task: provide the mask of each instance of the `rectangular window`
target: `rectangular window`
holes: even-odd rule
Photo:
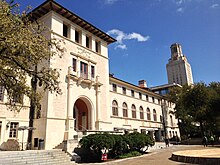
[[[79,43],[80,41],[80,35],[79,31],[75,30],[75,42]]]
[[[160,105],[161,104],[161,100],[159,98],[158,100],[158,104]]]
[[[146,101],[150,100],[149,99],[148,95],[146,95]]]
[[[139,91],[139,99],[142,99],[142,95]]]
[[[126,88],[124,87],[122,87],[123,93],[124,94],[126,95]]]
[[[132,110],[132,118],[136,118],[136,110]]]
[[[154,97],[152,97],[152,101],[154,104],[155,100]]]
[[[68,37],[68,30],[69,30],[67,25],[63,24],[63,35],[64,37]]]
[[[95,78],[95,66],[91,66],[91,78]]]
[[[76,72],[76,67],[77,69],[76,63],[76,59],[74,58],[73,57],[72,62],[73,71]]]
[[[95,43],[95,51],[98,53],[100,53],[101,47],[101,43],[97,41]]]
[[[9,138],[17,138],[18,126],[18,122],[11,122],[10,127]]]
[[[131,96],[134,97],[134,90],[131,90]]]
[[[80,73],[82,78],[87,79],[88,79],[88,65],[86,63],[82,62],[80,64]]]
[[[140,111],[140,119],[144,119],[144,112],[142,111]]]
[[[91,38],[87,36],[86,37],[86,47],[89,48],[90,48],[90,46]]]
[[[13,101],[14,103],[18,103],[22,104],[23,102],[23,94],[21,94],[15,93],[17,94],[13,96]]]
[[[0,101],[3,101],[4,99],[4,87],[2,86],[0,86]]]
[[[117,92],[117,85],[116,84],[112,84],[113,91],[116,92]]]

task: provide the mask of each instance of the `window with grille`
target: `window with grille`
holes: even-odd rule
[[[18,128],[18,122],[11,122],[10,127],[9,138],[17,138]]]
[[[114,116],[118,116],[118,103],[114,100],[112,103],[112,113]]]
[[[156,111],[157,110],[153,109],[153,117],[154,121],[157,121],[157,116]]]
[[[80,69],[81,77],[85,79],[88,79],[88,64],[84,63],[85,62],[80,62]]]
[[[132,112],[132,118],[136,118],[136,108],[134,104],[133,104],[131,108]]]
[[[151,109],[147,108],[147,120],[151,120],[151,115],[150,110]]]
[[[128,117],[128,110],[127,105],[124,101],[123,106],[123,117]]]
[[[139,109],[140,113],[140,119],[144,119],[144,113],[142,105]]]

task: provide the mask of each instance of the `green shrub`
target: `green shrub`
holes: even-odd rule
[[[117,156],[117,155],[121,155],[128,152],[128,144],[126,143],[125,136],[123,135],[111,135],[114,139],[115,143],[113,147],[111,149],[108,154],[109,156],[109,157],[113,158]]]
[[[104,133],[95,134],[91,134],[82,138],[79,143],[80,143],[82,149],[88,153],[95,153],[92,155],[96,155],[95,157],[99,160],[101,159],[102,151],[104,149],[109,152],[108,153],[108,157],[110,158],[114,158],[119,157],[117,158],[136,156],[141,155],[141,148],[145,147],[146,146],[150,146],[154,145],[154,141],[148,135],[139,133],[137,132],[136,132],[124,135],[119,135]],[[81,152],[81,155],[79,153],[79,156],[84,155]]]
[[[138,156],[143,155],[139,152],[137,151],[133,151],[122,155],[120,155],[116,158],[122,159],[125,158]]]
[[[129,149],[132,151],[140,151],[140,149],[146,146],[153,146],[154,144],[154,142],[148,135],[136,132],[135,132],[133,133],[132,133],[125,135],[128,146],[129,144]]]

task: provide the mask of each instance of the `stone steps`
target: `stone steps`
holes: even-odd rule
[[[56,165],[67,165],[74,164],[74,162],[69,161],[72,159],[65,153],[61,151],[63,150],[57,149],[53,150],[42,150],[16,151],[1,151],[0,154],[0,165],[22,165],[26,164],[37,165],[47,165],[51,164]]]

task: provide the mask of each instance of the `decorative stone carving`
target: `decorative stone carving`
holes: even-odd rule
[[[91,59],[90,58],[91,53],[85,49],[80,47],[77,47],[77,53],[78,55],[87,59]]]

